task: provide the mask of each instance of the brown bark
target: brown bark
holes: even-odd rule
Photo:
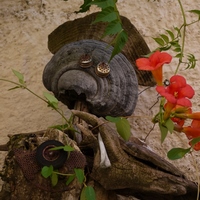
[[[37,166],[33,159],[35,148],[45,140],[55,139],[72,146],[78,151],[81,150],[87,158],[87,165],[85,169],[87,176],[87,184],[93,186],[95,190],[97,200],[104,199],[104,200],[115,199],[117,200],[123,198],[136,197],[142,200],[161,199],[174,200],[192,200],[196,198],[197,192],[197,185],[184,177],[183,173],[166,161],[148,149],[135,138],[132,142],[125,142],[118,136],[117,132],[101,119],[93,115],[84,112],[72,110],[73,114],[79,117],[87,123],[87,127],[77,124],[77,128],[82,131],[83,139],[78,148],[75,142],[70,139],[62,132],[55,130],[48,130],[35,133],[21,134],[11,136],[8,144],[9,150],[5,160],[4,171],[0,174],[4,182],[3,187],[0,193],[0,198],[6,200],[25,199],[53,199],[59,200],[66,199],[78,199],[81,192],[81,186],[76,180],[67,187],[64,184],[66,180],[60,179],[56,187],[52,187],[48,179],[44,179],[40,174],[41,168]],[[98,141],[96,135],[99,131],[106,148],[111,163],[111,167],[101,167],[100,152]],[[21,166],[16,151],[21,152],[19,158],[22,159],[26,158],[27,163]],[[66,168],[60,170],[67,172]],[[27,173],[26,169],[30,169]]]

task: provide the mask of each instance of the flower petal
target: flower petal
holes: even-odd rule
[[[195,93],[193,89],[190,85],[186,84],[186,86],[180,89],[179,93],[179,97],[187,97],[191,99],[194,95]]]
[[[196,128],[200,128],[200,120],[192,120],[191,127]]]
[[[191,101],[189,99],[183,98],[179,98],[181,99],[177,99],[177,105],[183,106],[186,107],[191,107],[192,105]]]
[[[176,86],[179,87],[185,87],[186,85],[186,80],[183,76],[177,75],[175,75],[171,77],[170,80],[171,85],[172,83],[176,83]]]
[[[157,51],[156,52],[152,54],[149,58],[150,62],[155,69],[159,68],[160,67],[164,65],[162,64],[167,64],[171,62],[172,58],[173,57],[169,54],[165,52],[161,52]]]
[[[188,139],[192,139],[200,136],[200,129],[198,128],[194,128],[190,126],[186,127],[183,127],[182,132],[184,132],[188,138]]]
[[[136,64],[139,70],[149,70],[150,71],[154,69],[151,65],[151,64],[148,58],[140,58],[136,60]]]

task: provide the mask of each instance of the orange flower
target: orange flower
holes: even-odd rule
[[[169,86],[157,86],[156,89],[159,94],[167,99],[168,102],[179,105],[187,107],[191,107],[192,105],[189,99],[191,99],[194,95],[195,93],[193,89],[190,85],[186,83],[186,81],[184,77],[179,75],[175,75],[170,78],[170,82]]]
[[[200,142],[199,142],[195,144],[193,148],[194,150],[199,151],[200,149]],[[190,141],[189,144],[191,145]]]
[[[158,85],[162,85],[162,68],[164,64],[167,64],[171,62],[172,58],[172,56],[165,52],[162,52],[156,51],[148,58],[140,58],[136,60],[136,64],[139,70],[144,70],[151,71]]]
[[[182,128],[182,132],[184,132],[188,138],[188,139],[192,139],[200,136],[200,120],[193,120],[191,124],[191,126],[184,127]]]
[[[170,119],[178,125],[182,127],[184,124],[186,118],[180,117],[178,116],[181,115],[185,115],[190,114],[192,113],[192,109],[188,107],[184,107],[179,105],[176,105],[171,111],[172,116],[175,116]]]
[[[175,114],[177,118],[178,117],[183,119],[190,118],[188,119],[200,120],[200,112],[195,112],[197,113],[179,113]]]

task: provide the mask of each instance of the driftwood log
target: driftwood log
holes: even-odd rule
[[[59,179],[57,187],[53,187],[49,181],[41,177],[40,172],[41,168],[35,160],[34,153],[38,145],[47,140],[55,139],[75,147],[76,151],[66,162],[64,166],[59,169],[62,172],[69,172],[69,166],[84,167],[87,175],[87,184],[93,186],[95,190],[97,200],[116,200],[120,199],[118,195],[127,196],[133,196],[143,200],[153,200],[157,199],[168,200],[195,200],[197,193],[197,185],[186,178],[182,172],[150,150],[136,138],[133,138],[128,142],[123,141],[112,127],[102,119],[88,113],[82,111],[72,110],[72,114],[79,117],[89,125],[89,129],[81,124],[76,124],[77,128],[81,131],[83,138],[79,146],[65,134],[56,130],[49,130],[36,133],[13,135],[7,145],[8,149],[8,154],[5,160],[4,171],[0,174],[4,182],[0,195],[0,199],[11,200],[20,199],[27,200],[32,199],[36,200],[45,199],[51,199],[62,200],[67,199],[78,200],[81,190],[81,186],[76,180],[68,186],[64,185],[65,179]],[[108,167],[101,158],[101,151],[97,135],[101,135],[110,163]],[[86,159],[85,163],[84,155]]]

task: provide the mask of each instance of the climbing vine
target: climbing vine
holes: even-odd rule
[[[107,23],[104,33],[101,37],[105,37],[107,35],[115,35],[115,37],[111,44],[114,48],[110,57],[110,60],[117,54],[121,52],[128,39],[128,36],[123,27],[120,17],[119,11],[118,11],[116,3],[117,3],[117,0],[84,0],[84,1],[83,5],[80,6],[80,10],[76,13],[83,12],[85,12],[89,10],[91,6],[91,5],[95,5],[99,7],[101,10],[94,21],[93,22],[94,24],[99,22],[103,22]]]

